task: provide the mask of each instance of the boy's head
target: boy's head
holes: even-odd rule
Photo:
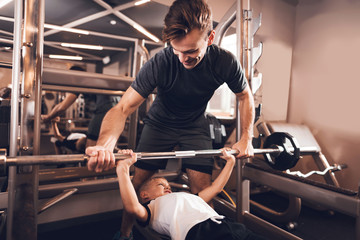
[[[142,184],[138,192],[139,192],[139,197],[141,202],[144,203],[154,199],[172,192],[170,186],[168,182],[165,178],[160,177],[156,177],[148,180]]]
[[[174,1],[167,14],[164,21],[165,25],[163,31],[163,42],[169,42],[173,48],[174,54],[177,55],[180,61],[186,69],[192,69],[201,61],[205,54],[208,45],[211,45],[214,39],[215,32],[213,31],[211,11],[208,5],[202,0],[178,0]]]

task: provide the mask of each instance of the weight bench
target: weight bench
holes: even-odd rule
[[[308,201],[331,210],[335,210],[356,218],[356,240],[360,239],[360,205],[359,193],[346,189],[340,187],[332,169],[322,152],[320,147],[308,127],[301,125],[281,123],[260,123],[257,127],[261,135],[265,137],[276,132],[288,132],[296,138],[301,147],[312,147],[316,146],[319,150],[310,155],[314,161],[324,178],[325,183],[316,181],[298,176],[289,170],[284,171],[274,170],[265,163],[258,165],[254,159],[255,164],[249,163],[245,163],[243,169],[237,179],[244,184],[249,180],[253,183],[268,187],[273,190],[289,195],[289,208],[284,212],[277,212],[251,201],[247,192],[246,187],[236,188],[241,191],[238,195],[241,202],[240,209],[237,211],[238,217],[243,223],[252,224],[262,227],[267,234],[271,233],[278,239],[300,239],[291,234],[278,229],[265,221],[261,219],[256,219],[248,210],[247,204],[251,204],[251,211],[257,212],[262,211],[262,216],[271,219],[281,220],[288,219],[296,219],[296,211],[300,211],[301,200]]]

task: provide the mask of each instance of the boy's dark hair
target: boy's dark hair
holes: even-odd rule
[[[212,16],[211,11],[207,3],[202,0],[175,0],[171,6],[164,20],[163,38],[163,42],[169,42],[174,39],[183,37],[193,29],[198,28],[201,32],[205,31],[209,34],[213,28],[212,23]]]

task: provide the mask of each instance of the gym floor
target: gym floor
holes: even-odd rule
[[[295,223],[296,227],[292,230],[287,229],[286,223],[279,223],[273,222],[269,219],[266,220],[281,228],[288,231],[305,240],[337,240],[341,239],[346,240],[355,240],[355,218],[338,212],[335,212],[325,209],[314,208],[309,204],[302,202],[301,211],[299,217]],[[285,210],[281,208],[287,207],[287,199],[284,198],[272,192],[267,192],[250,197],[254,200],[267,206],[276,211]]]
[[[303,204],[300,215],[296,223],[297,227],[290,232],[305,240],[340,240],[338,239],[350,240],[355,239],[355,218],[340,213],[324,210],[317,210],[308,206]],[[69,226],[64,229],[56,229],[56,225],[53,226],[53,230],[49,231],[44,228],[40,227],[38,234],[38,240],[64,240],[62,239],[73,240],[85,239],[88,240],[111,240],[115,232],[118,231],[121,221],[121,211],[110,216],[100,216],[94,217],[90,222],[87,218],[87,222],[79,223],[79,220],[71,226]],[[256,195],[257,196],[251,197],[258,202],[266,201],[267,206],[271,206],[274,210],[278,210],[287,204],[285,199],[275,194],[269,192]],[[135,239],[142,240],[147,239],[139,232],[134,230]],[[286,224],[273,223],[276,225],[286,230]]]

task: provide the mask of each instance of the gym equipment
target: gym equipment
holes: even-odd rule
[[[297,182],[304,182],[312,186],[307,189],[313,188],[320,193],[322,188],[330,189],[328,197],[332,199],[332,191],[341,193],[340,198],[347,199],[343,201],[358,201],[358,198],[354,197],[356,194],[340,187],[334,174],[334,172],[346,167],[346,165],[336,165],[330,166],[324,155],[322,153],[319,145],[308,127],[304,125],[294,124],[279,122],[262,122],[256,126],[261,138],[269,136],[275,137],[274,133],[279,132],[289,132],[299,143],[300,148],[311,146],[317,148],[315,152],[302,160],[300,164],[297,164],[297,168],[301,167],[304,161],[313,160],[320,171],[311,171],[305,174],[298,171],[291,172],[289,169],[284,172],[279,172],[282,177],[280,181],[282,185],[290,179],[295,179],[292,183],[294,188],[298,185]],[[317,194],[315,194],[300,198],[303,195],[288,194],[288,191],[281,191],[281,186],[277,187],[271,187],[274,185],[264,184],[259,185],[265,185],[265,187],[257,190],[256,188],[255,193],[263,192],[271,190],[282,197],[288,198],[288,203],[287,208],[282,211],[271,209],[253,200],[248,200],[251,206],[252,211],[263,218],[271,220],[273,222],[285,224],[291,228],[291,226],[295,226],[300,213],[301,207],[304,203],[321,210],[328,210],[329,208],[321,204],[314,204],[314,202],[318,202],[317,198],[315,201],[311,198]],[[314,174],[323,176],[326,183],[325,185],[318,182],[307,179],[309,177]],[[266,138],[262,147],[267,148]],[[263,170],[258,171],[271,171],[271,169],[265,170],[265,165]],[[265,182],[270,183],[271,181],[269,177]],[[252,181],[258,183],[256,179]],[[248,169],[249,165],[244,168]],[[338,211],[344,212],[343,209]],[[349,199],[346,195],[350,196]],[[333,207],[329,210],[332,211]],[[302,186],[308,186],[299,184]]]
[[[291,134],[296,140],[300,144],[296,144],[302,149],[310,146],[317,149],[310,156],[314,162],[320,172],[324,172],[323,176],[326,183],[332,185],[339,187],[339,184],[333,172],[336,171],[336,166],[331,167],[328,161],[322,152],[321,148],[308,127],[305,125],[293,124],[277,122],[260,122],[257,126],[259,132],[265,137],[265,141],[263,147],[265,149],[268,143],[265,143],[270,136],[275,136],[274,133],[279,132],[286,132]],[[307,177],[315,173],[319,173],[316,171],[310,174],[302,174]],[[340,168],[345,168],[345,165],[341,165]],[[272,139],[276,142],[280,142],[279,141]]]
[[[269,148],[265,149],[254,149],[254,154],[256,155],[263,154],[268,162],[276,169],[281,170],[287,169],[286,167],[293,167],[299,159],[301,154],[313,153],[317,149],[309,147],[302,149],[299,148],[296,141],[289,133],[276,133],[272,138],[272,134],[266,142]],[[89,160],[89,156],[81,154],[77,154],[61,155],[61,157],[58,155],[40,155],[9,157],[6,156],[6,149],[0,151],[0,169],[3,173],[7,166],[34,165],[68,163],[85,163]],[[210,157],[218,156],[222,155],[221,150],[192,150],[188,151],[157,152],[136,152],[138,160],[167,159],[178,158],[187,158]],[[128,155],[120,154],[114,154],[116,160],[121,160],[129,157]],[[289,147],[284,144],[286,139],[290,139],[293,146]],[[234,155],[238,154],[237,150],[231,150],[227,152]]]
[[[299,145],[294,137],[288,133],[282,132],[276,132],[267,137],[264,143],[264,148],[275,148],[279,146],[281,146],[284,151],[281,151],[274,161],[272,157],[268,154],[264,154],[267,163],[273,168],[279,170],[286,170],[291,168],[295,166],[300,157],[300,150]],[[293,148],[293,152],[292,153],[287,150],[288,148],[285,146],[286,140],[289,140]]]
[[[220,148],[224,147],[224,146],[226,139],[226,133],[225,126],[222,124],[221,124],[220,120],[216,118],[217,117],[210,113],[206,113],[206,117],[209,123],[210,132],[210,136],[212,140],[212,145],[214,149]]]

